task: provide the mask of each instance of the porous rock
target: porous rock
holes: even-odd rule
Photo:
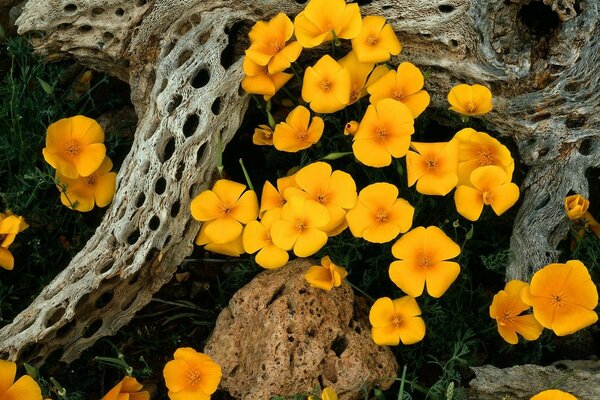
[[[363,398],[365,387],[371,388],[376,385],[384,389],[389,388],[393,382],[390,378],[396,376],[397,364],[392,353],[388,348],[375,345],[371,338],[368,317],[368,304],[363,298],[355,296],[350,286],[345,283],[329,292],[310,287],[304,278],[305,271],[315,263],[305,260],[297,260],[280,269],[263,272],[235,294],[228,305],[218,317],[215,329],[204,350],[220,364],[223,370],[221,386],[237,399],[269,399],[276,395],[290,396],[299,393],[307,393],[320,386],[329,386],[334,388],[342,400]]]

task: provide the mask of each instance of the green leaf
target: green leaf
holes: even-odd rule
[[[334,153],[331,153],[321,158],[321,160],[336,160],[345,156],[353,154],[353,152],[338,152]]]
[[[53,94],[53,89],[51,85],[45,81],[38,77],[35,79],[37,79],[40,85],[46,94],[51,95]]]
[[[470,230],[466,233],[465,240],[465,241],[470,240],[473,236],[474,230],[474,226],[472,223]]]
[[[38,376],[38,370],[30,364],[25,363],[23,364],[28,375],[34,379],[37,380]]]

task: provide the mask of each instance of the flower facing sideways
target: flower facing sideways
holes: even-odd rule
[[[251,190],[245,192],[246,186],[236,182],[222,179],[217,181],[211,190],[205,190],[193,199],[190,206],[192,215],[196,220],[204,222],[207,226],[205,231],[206,235],[210,241],[219,244],[230,242],[242,234],[242,225],[256,219],[258,215],[258,201],[255,192]]]
[[[521,291],[521,298],[525,304],[532,306],[535,319],[544,327],[553,330],[556,335],[561,336],[568,335],[593,324],[598,320],[598,316],[594,310],[598,303],[598,291],[590,276],[589,272],[585,265],[579,260],[572,260],[564,264],[550,264],[539,270],[533,275],[530,285]]]
[[[388,183],[375,183],[366,187],[359,193],[357,202],[355,207],[347,212],[346,219],[350,229],[354,237],[361,237],[370,242],[377,243],[385,243],[394,239],[400,233],[408,231],[411,227],[414,213],[414,209],[406,200],[397,197],[399,193],[396,186]]]
[[[276,149],[281,151],[290,152],[295,152],[306,149],[318,142],[322,135],[324,130],[324,122],[322,118],[316,117],[310,118],[310,111],[303,106],[298,106],[291,111],[287,117],[285,122],[282,122],[276,125],[273,135],[273,142]]]
[[[550,390],[546,390],[537,394],[538,395],[532,396],[530,400],[577,400],[576,397],[566,392],[559,390],[554,389]]]
[[[528,287],[527,283],[517,280],[512,280],[506,284],[505,288],[497,293],[494,297],[489,309],[490,317],[496,320],[498,331],[503,339],[507,342],[514,345],[518,343],[517,332],[529,341],[538,339],[542,332],[543,328],[535,318],[533,314],[520,315],[525,311],[531,308],[521,300],[520,294],[524,288]]]
[[[281,218],[281,208],[277,208],[266,212],[260,221],[252,221],[247,224],[243,233],[243,243],[244,249],[247,253],[252,254],[257,252],[255,259],[256,263],[262,267],[268,269],[280,268],[286,264],[289,258],[287,251],[276,246],[273,242],[271,236],[271,228],[273,224]]]
[[[42,395],[40,387],[32,377],[25,375],[15,381],[17,367],[15,363],[10,361],[0,360],[0,399],[5,400],[42,400]]]
[[[568,196],[565,199],[565,210],[569,219],[572,220],[577,220],[583,218],[587,211],[589,206],[589,201],[582,196],[578,194],[574,195]]]
[[[488,113],[492,108],[492,92],[486,87],[478,84],[472,85],[464,84],[460,84],[451,89],[448,95],[448,101],[451,105],[450,109],[458,113],[466,115],[480,115]]]
[[[209,356],[198,352],[191,348],[178,348],[174,354],[174,360],[168,361],[163,370],[163,374],[167,388],[169,389],[168,395],[171,400],[209,400],[211,395],[215,392],[220,382],[222,375],[221,367]]]
[[[350,73],[331,57],[325,54],[313,67],[308,67],[305,72],[302,88],[302,96],[303,100],[310,104],[310,108],[315,112],[320,113],[332,113],[341,110],[350,103],[350,98],[351,84]]]
[[[14,258],[8,247],[14,242],[16,235],[30,226],[24,221],[23,217],[14,215],[12,212],[7,210],[5,213],[0,213],[0,267],[11,271],[14,267]]]
[[[382,167],[390,165],[393,157],[398,158],[406,155],[410,145],[411,136],[414,132],[414,120],[409,109],[401,103],[391,99],[383,99],[375,105],[370,105],[365,114],[353,139],[353,151],[356,158],[365,165],[375,167]]]
[[[104,143],[104,133],[101,127],[94,119],[79,115],[74,117],[62,119],[50,125],[47,130],[46,141],[46,146],[43,150],[43,156],[50,165],[63,175],[74,180],[80,176],[89,176],[99,167],[106,155],[106,149]]]
[[[406,156],[407,172],[408,183],[409,187],[417,183],[416,188],[418,192],[426,195],[439,195],[443,196],[449,193],[456,185],[458,181],[457,171],[458,163],[458,156],[459,140],[451,140],[450,142],[444,143],[421,143],[413,142],[412,145],[418,152],[409,151]]]
[[[317,265],[311,266],[305,275],[305,277],[310,286],[322,289],[328,291],[335,287],[339,287],[348,273],[344,268],[337,265],[332,262],[329,256],[326,256],[321,259],[321,265]]]
[[[273,130],[267,125],[262,124],[255,128],[252,140],[255,145],[268,146],[273,146]]]
[[[57,186],[61,193],[61,203],[67,207],[82,212],[87,212],[92,210],[96,204],[99,207],[106,207],[113,199],[116,188],[116,173],[111,171],[113,164],[109,158],[106,156],[102,163],[95,172],[90,175],[85,177],[81,176],[75,179],[68,178],[57,171],[56,176]]]
[[[243,246],[243,238],[241,234],[232,240],[224,243],[215,243],[206,235],[206,228],[210,225],[206,223],[203,223],[195,240],[195,244],[199,246],[204,246],[204,249],[213,253],[220,254],[232,257],[239,257],[246,252]]]
[[[401,298],[393,300],[387,297],[377,299],[371,308],[369,315],[369,319],[372,326],[371,334],[373,339],[376,344],[381,346],[385,345],[392,346],[398,345],[401,341],[404,345],[414,344],[422,340],[425,335],[426,328],[423,319],[420,317],[421,311],[415,299],[409,296],[405,296]]]
[[[362,26],[362,21],[358,4],[354,3],[348,4],[343,0],[310,0],[304,10],[297,15],[294,21],[295,31],[296,36],[301,45],[305,48],[311,48],[319,45],[336,37],[342,39],[352,39],[360,34]]]
[[[352,47],[358,58],[361,63],[380,63],[389,60],[391,55],[398,55],[402,48],[400,43],[391,25],[387,23],[384,17],[378,16],[366,16],[363,20],[361,32],[356,38],[352,39]]]
[[[384,66],[377,66],[376,68],[374,63],[361,63],[358,59],[355,52],[351,51],[346,56],[339,60],[339,64],[349,72],[351,84],[349,105],[354,103],[367,94],[367,88],[388,72],[388,68]]]
[[[142,391],[143,385],[139,383],[136,379],[132,377],[126,376],[101,399],[104,400],[149,400],[151,395],[146,391]]]
[[[261,196],[260,209],[259,216],[262,217],[267,210],[277,209],[281,209],[286,202],[284,195],[285,190],[290,187],[294,187],[296,185],[295,180],[295,175],[289,176],[277,179],[277,189],[268,181],[265,181]]]
[[[244,57],[243,64],[243,70],[246,76],[243,79],[241,85],[246,92],[250,94],[254,94],[263,95],[265,100],[267,101],[277,93],[293,76],[293,74],[283,72],[279,72],[271,74],[266,66],[262,66],[254,62],[249,57]]]
[[[390,264],[389,273],[390,278],[399,288],[412,297],[417,297],[422,294],[425,286],[429,295],[435,298],[441,297],[460,274],[460,267],[458,263],[447,260],[457,257],[462,249],[439,228],[435,226],[426,227],[418,227],[403,235],[392,247],[392,254],[400,261],[395,261]]]
[[[455,202],[457,210],[462,216],[471,221],[476,221],[481,215],[484,205],[490,205],[498,217],[515,204],[519,197],[519,189],[517,185],[508,181],[505,171],[501,168],[496,166],[491,165],[478,168],[472,172],[470,179],[472,186],[462,185],[458,186],[455,192]]]
[[[320,400],[338,400],[338,397],[335,391],[330,387],[327,387],[323,389],[323,390],[320,397]],[[307,400],[319,400],[313,396],[309,396]]]
[[[344,128],[344,135],[349,136],[347,135],[353,136],[356,132],[358,130],[359,124],[357,121],[351,121],[347,123]]]

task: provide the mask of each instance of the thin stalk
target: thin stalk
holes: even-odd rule
[[[242,157],[241,159],[240,157],[239,162],[240,164],[246,180],[248,186],[250,190],[254,191],[254,188],[252,184],[251,180],[247,171],[244,165]]]

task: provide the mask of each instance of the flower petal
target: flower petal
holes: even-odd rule
[[[464,185],[462,186],[458,186],[455,192],[454,197],[456,207],[459,214],[471,221],[476,221],[480,216],[483,210],[484,205],[481,193],[477,190]]]
[[[320,230],[316,229],[305,229],[298,237],[295,243],[294,248],[294,254],[298,257],[308,257],[314,254],[322,248],[326,244],[328,237],[326,233]]]
[[[419,297],[423,292],[426,278],[426,274],[423,269],[418,267],[414,261],[404,261],[395,261],[390,264],[389,273],[390,278],[395,285],[411,297]]]
[[[228,216],[213,220],[207,223],[206,232],[207,237],[213,242],[219,244],[223,244],[232,241],[242,234],[242,224],[232,217]]]
[[[42,395],[40,387],[37,383],[31,376],[25,375],[19,379],[4,393],[3,400],[42,400]]]
[[[283,266],[287,263],[289,259],[289,255],[287,251],[281,249],[273,244],[269,244],[263,248],[256,254],[255,261],[262,267],[268,269],[274,269],[279,268]]]
[[[440,261],[428,268],[426,276],[426,285],[428,294],[434,298],[438,298],[442,296],[456,279],[460,272],[460,268],[459,263],[447,261]]]

